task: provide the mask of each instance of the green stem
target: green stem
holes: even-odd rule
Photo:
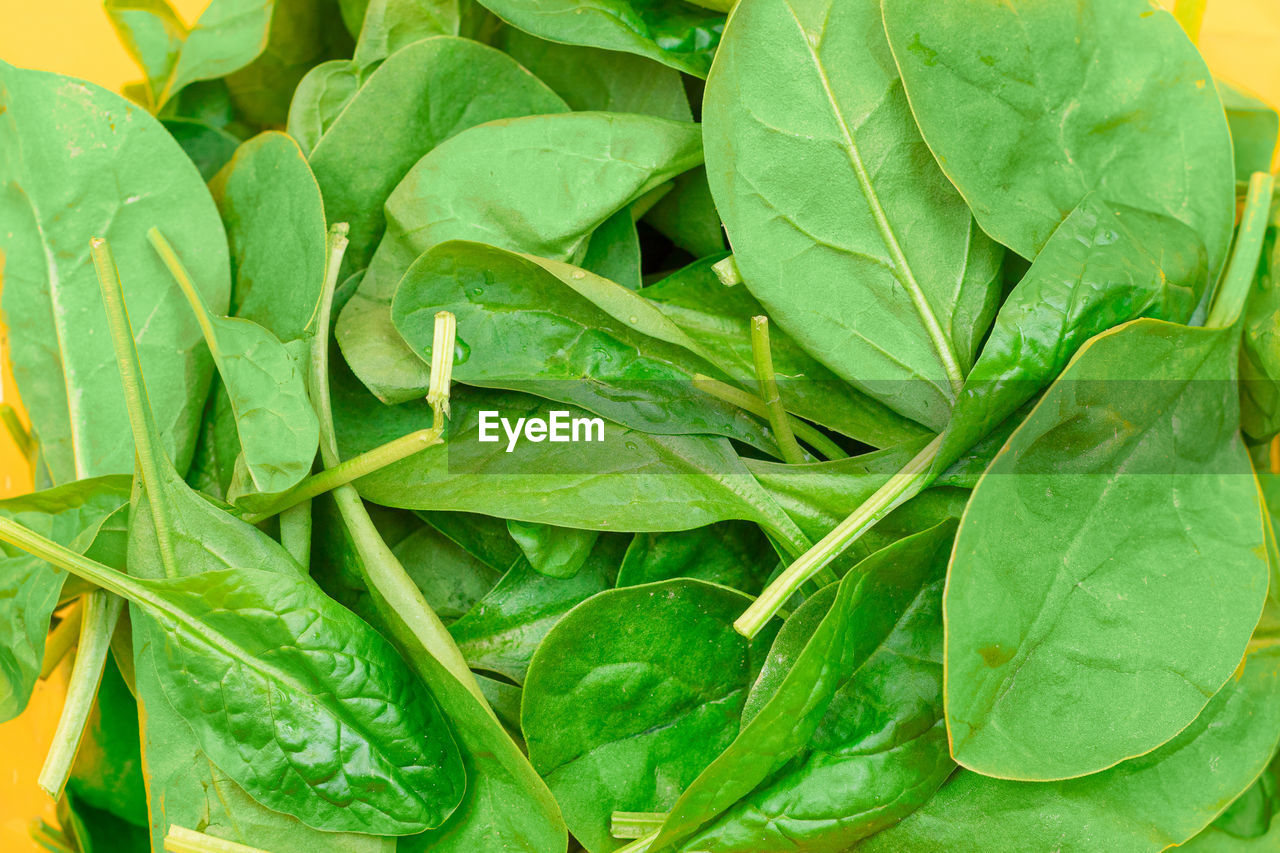
[[[659,830],[667,817],[667,813],[647,812],[626,812],[616,811],[611,814],[610,833],[612,837],[620,839],[640,839],[652,834]]]
[[[712,265],[712,269],[723,286],[730,287],[741,284],[743,280],[735,259],[734,255],[731,255]]]
[[[155,600],[149,592],[136,585],[129,576],[110,567],[92,560],[53,541],[8,518],[0,517],[0,541],[13,545],[38,558],[104,589],[135,602],[153,604]]]
[[[77,853],[76,849],[72,847],[65,834],[51,826],[43,820],[37,820],[29,827],[29,835],[33,842],[51,853]]]
[[[641,838],[635,840],[621,848],[615,851],[615,853],[647,853],[652,842],[658,837],[659,831],[653,831]]]
[[[402,460],[440,442],[442,429],[432,427],[403,436],[310,476],[291,489],[274,498],[266,507],[256,512],[245,514],[242,518],[247,522],[255,525],[300,503],[314,498]]]
[[[932,441],[849,516],[841,522],[770,584],[759,597],[735,622],[734,627],[742,635],[752,639],[801,586],[838,556],[855,540],[903,502],[916,494],[928,484],[931,466],[943,439],[940,435]]]
[[[83,606],[81,601],[77,601],[69,607],[59,623],[47,637],[39,679],[48,679],[79,640],[82,622],[82,614]]]
[[[147,231],[148,239],[175,281],[179,286],[188,302],[211,352],[216,360],[219,356],[216,335],[211,322],[209,310],[202,296],[194,284],[188,272],[169,242],[155,226]]]
[[[160,473],[157,461],[163,452],[153,438],[158,435],[149,403],[119,275],[109,244],[104,238],[92,238],[91,251],[102,294],[110,335],[115,353],[135,444],[137,462],[143,483],[152,494],[148,503],[152,514],[159,551],[167,576],[177,576],[178,572],[171,539],[171,529],[166,502],[159,499]]]
[[[761,397],[765,405],[767,417],[772,427],[784,461],[793,464],[805,463],[805,457],[790,427],[787,414],[783,406],[776,380],[776,374],[772,360],[769,333],[769,319],[762,315],[751,318],[751,339],[754,365]]]
[[[261,849],[215,837],[176,825],[171,825],[164,840],[164,849],[170,853],[267,853]]]
[[[0,422],[11,437],[15,445],[24,459],[30,459],[34,448],[34,443],[29,433],[22,424],[13,405],[6,403],[0,403]]]
[[[695,374],[693,380],[694,387],[704,393],[731,404],[763,419],[768,419],[768,412],[764,401],[755,395],[723,382],[701,374]],[[795,436],[802,440],[826,460],[847,459],[848,454],[823,433],[806,422],[792,415],[788,415],[789,425]]]
[[[1275,176],[1259,171],[1252,176],[1246,201],[1228,272],[1216,297],[1205,326],[1209,328],[1225,328],[1233,325],[1239,317],[1250,293],[1258,267],[1275,183]]]
[[[354,544],[365,582],[383,609],[394,640],[412,665],[423,654],[429,654],[450,672],[479,702],[493,718],[497,719],[467,663],[447,629],[426,601],[422,593],[378,532],[355,488],[348,483],[333,490],[333,497]],[[322,461],[327,468],[338,465],[340,460],[333,420],[328,375],[328,349],[334,288],[346,243],[345,232],[331,234],[331,245],[317,326],[317,336],[312,355],[311,394],[320,424],[320,448]],[[446,348],[433,341],[433,358],[453,358],[453,343]],[[443,428],[443,405],[436,405],[432,429]]]
[[[1188,36],[1193,44],[1198,44],[1200,34],[1208,0],[1176,0],[1173,14]]]
[[[61,798],[92,710],[110,648],[110,641],[123,606],[122,598],[100,590],[87,594],[83,611],[81,637],[65,701],[52,743],[38,779],[39,787],[56,801]]]

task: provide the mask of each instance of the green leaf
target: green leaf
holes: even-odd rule
[[[1254,443],[1270,441],[1280,430],[1280,285],[1275,277],[1280,273],[1280,250],[1273,247],[1265,272],[1258,276],[1244,311],[1244,325],[1240,364],[1241,404],[1241,423],[1244,431]]]
[[[750,594],[757,594],[778,565],[778,558],[767,539],[755,525],[743,522],[726,521],[687,531],[635,534],[618,571],[617,586],[624,587],[680,578],[690,578],[729,587]]]
[[[318,449],[319,427],[311,405],[301,367],[272,333],[252,320],[214,315],[195,289],[180,259],[156,229],[149,233],[157,251],[169,266],[201,328],[229,399],[245,462],[257,491],[276,494],[292,487],[310,472]]]
[[[976,487],[958,537],[947,589],[947,717],[954,756],[964,766],[1002,779],[1063,779],[1096,772],[1159,747],[1191,723],[1237,667],[1266,598],[1267,576],[1260,505],[1246,450],[1237,433],[1235,330],[1197,329],[1144,318],[1101,335],[1088,342],[1008,441]]]
[[[589,0],[583,3],[564,0],[483,0],[483,5],[512,26],[550,41],[627,52],[647,57],[694,76],[706,77],[724,24],[724,14],[677,0]]]
[[[320,190],[300,149],[287,135],[269,131],[244,142],[229,165],[210,186],[226,228],[231,253],[233,284],[230,314],[257,323],[286,344],[314,336],[313,324],[324,276],[326,257],[326,227]]]
[[[483,514],[459,512],[420,511],[415,514],[469,554],[501,574],[505,572],[523,552],[511,537],[507,520]]]
[[[960,394],[933,469],[940,471],[957,459],[1053,381],[1087,339],[1127,321],[1144,316],[1186,323],[1198,302],[1207,273],[1203,248],[1194,231],[1167,217],[1108,204],[1093,192],[1059,226],[1001,307],[988,338]]]
[[[1218,80],[1216,86],[1225,108],[1233,144],[1236,181],[1248,182],[1253,173],[1270,171],[1277,146],[1277,138],[1280,133],[1280,115],[1267,104],[1243,90],[1224,81]]]
[[[392,321],[411,351],[428,361],[436,311],[447,310],[457,316],[459,345],[466,347],[467,357],[455,359],[453,381],[476,386],[522,391],[589,410],[623,426],[653,434],[712,434],[733,438],[768,452],[777,450],[763,422],[694,388],[694,375],[715,372],[704,351],[641,295],[577,267],[531,255],[513,253],[479,243],[448,242],[428,250],[405,273],[392,304]]]
[[[849,690],[856,691],[883,661],[882,651],[901,649],[907,633],[934,612],[955,526],[949,521],[879,551],[847,573],[835,593],[822,599],[831,603],[824,616],[797,610],[802,623],[817,621],[800,643],[780,636],[788,657],[773,659],[754,689],[740,734],[681,794],[649,849],[657,852],[690,838],[691,849],[702,850],[700,829],[747,797],[741,817],[730,811],[731,830],[745,820],[748,832],[765,832],[771,813],[783,824],[776,830],[783,844],[797,826],[787,821],[786,789],[805,777],[781,783],[781,791],[760,788],[804,752],[816,737],[817,747],[838,748],[830,730],[819,731],[838,692],[854,681]],[[848,799],[815,816],[815,825],[800,831],[821,833],[825,827],[844,834],[847,841],[905,814],[946,777],[945,758],[935,723],[929,723],[922,744],[907,740],[905,746],[925,760],[866,784],[885,784],[880,792],[857,787],[858,771],[850,771],[851,784],[819,785],[827,795],[814,806],[819,809],[838,792]],[[856,748],[850,756],[833,756],[833,774],[858,762]],[[845,719],[845,737],[857,738],[860,717]],[[897,806],[878,816],[874,807],[880,796]],[[838,817],[863,813],[866,817],[841,828]],[[811,769],[819,773],[824,762],[817,756]],[[805,813],[795,813],[796,824],[804,823]]]
[[[132,472],[134,453],[96,280],[87,251],[90,236],[110,238],[130,272],[128,294],[137,316],[155,318],[141,329],[138,345],[150,380],[151,399],[161,426],[163,445],[181,470],[189,465],[212,368],[196,323],[146,239],[145,231],[157,222],[166,222],[170,239],[184,257],[202,295],[213,311],[225,311],[229,290],[226,244],[214,205],[195,166],[158,122],[124,99],[94,85],[57,75],[0,65],[0,108],[5,110],[0,139],[0,249],[5,256],[3,308],[17,389],[30,415],[45,466],[55,485],[90,476]]]
[[[470,240],[560,261],[576,261],[586,251],[589,235],[613,214],[668,180],[701,163],[701,136],[697,125],[638,115],[588,112],[530,116],[473,127],[437,146],[415,164],[386,201],[387,231],[355,296],[344,309],[337,324],[337,338],[353,371],[385,402],[403,402],[427,387],[427,364],[400,343],[387,326],[388,307],[400,278],[421,253],[448,240]]]
[[[742,593],[700,581],[680,579],[600,593],[570,612],[551,632],[536,653],[526,682],[521,719],[531,760],[558,798],[571,831],[590,852],[614,850],[620,844],[609,836],[609,822],[612,811],[661,811],[671,806],[677,794],[738,734],[740,711],[770,641],[769,631],[751,643],[731,630],[731,620],[749,601]]]
[[[179,144],[199,170],[202,178],[208,183],[226,163],[230,161],[240,143],[240,139],[224,130],[195,119],[179,118],[168,118],[161,123]]]
[[[1193,723],[1157,751],[1082,778],[1050,783],[1033,783],[999,780],[962,770],[920,810],[856,848],[859,853],[895,853],[906,850],[928,853],[974,848],[1000,853],[1048,849],[1071,853],[1116,849],[1156,852],[1185,842],[1208,825],[1233,798],[1250,785],[1266,765],[1280,735],[1280,649],[1272,643],[1249,654],[1239,677],[1230,679]]]
[[[547,84],[575,111],[591,110],[643,114],[682,121],[692,121],[692,116],[680,73],[676,70],[635,54],[544,40],[512,27],[503,27],[494,44]]]
[[[656,436],[604,424],[604,440],[573,444],[521,442],[508,454],[503,443],[477,441],[480,410],[498,411],[513,422],[520,417],[549,418],[550,406],[536,398],[512,393],[473,390],[453,396],[448,440],[356,482],[363,496],[376,503],[409,509],[478,512],[506,518],[598,530],[648,531],[688,529],[727,519],[754,520],[801,549],[803,536],[755,482],[725,439],[696,436]],[[344,458],[430,424],[431,412],[424,402],[372,409],[369,395],[350,376],[335,372],[333,404]],[[580,410],[569,409],[571,418],[584,416]]]
[[[725,247],[725,238],[721,222],[710,189],[705,168],[697,168],[675,178],[672,190],[657,203],[644,217],[644,221],[666,236],[678,247],[698,258],[723,252]]]
[[[94,807],[114,814],[131,824],[144,828],[148,825],[147,800],[143,776],[137,705],[115,663],[107,660],[98,690],[95,708],[88,720],[67,787],[75,798]]]
[[[735,8],[703,99],[708,178],[744,281],[780,327],[839,376],[901,414],[937,431],[942,428],[993,314],[999,294],[999,248],[980,232],[963,200],[934,163],[916,127],[884,36],[877,0],[751,0]]]
[[[46,637],[67,574],[23,551],[0,544],[0,717],[0,721],[11,720],[24,710],[40,673]],[[77,481],[57,488],[0,501],[0,517],[10,519],[82,554],[93,545],[108,518],[129,503],[129,479],[119,475]]]
[[[579,571],[570,578],[550,577],[535,570],[527,560],[518,560],[498,583],[465,615],[450,626],[449,630],[471,668],[500,674],[517,684],[523,684],[532,656],[545,636],[571,608],[594,595],[612,587],[627,545],[626,536],[607,534],[598,538]]]
[[[926,802],[954,770],[948,751],[942,708],[943,631],[941,610],[945,554],[935,552],[934,574],[879,648],[834,693],[819,724],[801,752],[780,771],[684,844],[684,849],[744,853],[793,846],[816,851],[846,851],[854,842],[890,825]],[[830,609],[839,589],[833,584],[806,601],[785,623],[745,706],[744,721],[767,711],[774,687],[785,679],[824,619],[833,618]],[[944,549],[949,544],[954,524],[934,529],[932,540]]]
[[[509,532],[535,571],[551,578],[570,578],[577,574],[598,539],[598,532],[573,528],[509,520],[507,524]]]
[[[295,140],[305,155],[310,156],[321,139],[358,91],[361,84],[359,69],[350,60],[331,60],[314,66],[299,82],[290,104],[286,130]]]
[[[654,302],[663,313],[688,336],[715,366],[743,386],[754,389],[756,382],[750,334],[750,319],[766,311],[745,287],[722,285],[712,267],[725,256],[720,253],[696,262],[641,290],[641,295]],[[771,350],[779,387],[786,410],[878,448],[895,445],[928,434],[924,428],[848,385],[797,345],[782,329],[770,329]]]
[[[459,0],[371,0],[366,8],[353,57],[354,62],[363,74],[402,48],[419,40],[438,35],[459,36],[463,2]]]
[[[1226,259],[1233,221],[1234,177],[1231,146],[1222,105],[1205,63],[1172,16],[1143,0],[1082,0],[1053,4],[966,0],[936,8],[902,0],[885,0],[884,23],[921,131],[947,174],[967,200],[985,231],[1026,258],[1034,258],[1061,222],[1089,191],[1099,190],[1104,201],[1174,217],[1194,229],[1208,249],[1208,269],[1214,276]]]
[[[323,194],[328,221],[350,223],[348,263],[353,270],[367,266],[384,228],[383,203],[418,160],[444,141],[469,127],[493,120],[566,110],[566,106],[549,88],[503,53],[465,39],[439,36],[408,46],[389,58],[368,79],[315,144],[309,158]],[[369,127],[381,127],[377,145],[369,145]]]

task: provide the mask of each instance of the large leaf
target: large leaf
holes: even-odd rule
[[[354,270],[366,267],[384,227],[383,203],[418,160],[443,141],[472,126],[497,119],[567,110],[566,106],[549,88],[503,53],[465,39],[438,36],[409,46],[393,55],[373,73],[318,140],[310,155],[311,165],[320,184],[329,221],[350,223],[348,262]],[[381,127],[377,145],[369,145],[369,127]]]
[[[884,22],[920,128],[941,165],[968,202],[985,231],[1026,258],[1034,258],[1060,223],[1088,192],[1097,190],[1106,201],[1177,218],[1195,230],[1208,249],[1208,269],[1215,273],[1224,263],[1231,238],[1234,190],[1231,143],[1222,106],[1205,63],[1172,16],[1144,0],[1072,0],[1060,3],[1016,3],[982,0],[923,5],[912,0],[884,0]]]
[[[881,662],[874,660],[883,648],[900,648],[902,630],[912,630],[936,599],[955,525],[949,521],[879,551],[846,574],[835,594],[821,598],[830,608],[803,606],[796,615],[809,624],[800,643],[780,636],[783,646],[796,646],[764,671],[748,702],[741,732],[680,796],[648,850],[660,851],[694,836],[690,850],[703,850],[697,831],[749,796],[744,814],[732,815],[727,830],[745,819],[747,834],[769,831],[769,825],[778,826],[774,847],[787,843],[790,831],[821,832],[824,826],[849,840],[903,814],[945,778],[945,755],[914,763],[900,773],[890,772],[877,781],[885,798],[902,804],[876,815],[877,792],[842,782],[832,787],[844,798],[828,812],[812,815],[813,825],[800,829],[810,815],[798,812],[795,825],[787,822],[786,792],[759,788],[805,752],[837,695],[851,680],[869,677]],[[840,775],[843,760],[857,761],[853,756],[842,756],[829,731],[816,735],[819,748],[834,747],[833,774]],[[936,734],[925,736],[921,755],[939,752],[942,745]],[[857,739],[857,724],[872,725],[856,717],[846,721],[848,738]],[[804,781],[804,771],[779,785],[784,789]],[[835,792],[819,781],[827,796],[814,807],[820,810]],[[863,816],[841,827],[839,817]],[[809,768],[816,772],[824,762],[819,756]],[[855,783],[859,776],[855,769],[850,775]]]
[[[1186,841],[1202,829],[1265,768],[1280,735],[1280,649],[1271,644],[1248,655],[1241,674],[1226,683],[1195,721],[1167,744],[1148,755],[1128,760],[1108,770],[1078,779],[1049,783],[1009,782],[962,770],[917,812],[856,848],[859,853],[947,853],[958,850],[981,850],[996,853],[1022,853],[1029,850],[1053,850],[1068,853],[1115,850],[1155,853]]]
[[[57,605],[66,574],[28,553],[0,544],[0,718],[7,721],[18,715],[26,706],[40,671],[51,616]],[[129,503],[129,478],[113,476],[82,480],[42,492],[0,501],[0,516],[14,521],[80,553],[90,548],[107,518]]]
[[[509,24],[550,41],[622,51],[648,57],[678,70],[705,78],[723,27],[723,13],[678,0],[590,0],[584,3],[567,0],[484,0],[483,4]]]
[[[980,232],[964,202],[934,162],[918,132],[886,43],[877,0],[744,0],[736,6],[708,83],[703,105],[709,182],[745,283],[782,328],[835,373],[897,411],[933,429],[942,429],[999,297],[999,248]]]
[[[1225,108],[1233,144],[1236,175],[1237,181],[1248,182],[1254,172],[1269,171],[1277,148],[1277,140],[1280,135],[1280,115],[1264,102],[1235,86],[1220,80],[1216,84]]]
[[[1144,318],[1099,336],[1086,345],[1008,441],[976,487],[957,540],[947,590],[947,720],[956,761],[986,775],[1017,779],[1062,779],[1093,773],[1162,745],[1192,722],[1237,667],[1268,592],[1261,509],[1249,458],[1237,431],[1234,334],[1231,329],[1198,329]]]
[[[561,261],[579,260],[593,231],[609,217],[664,182],[701,163],[701,138],[697,125],[640,115],[586,112],[543,115],[493,122],[469,129],[434,148],[411,169],[386,201],[387,231],[356,294],[342,312],[335,330],[344,354],[357,376],[385,402],[401,402],[423,393],[428,386],[427,363],[400,342],[388,324],[389,305],[400,278],[421,253],[447,240],[472,240]]]
[[[397,290],[391,309],[395,327],[412,351],[429,356],[436,312],[448,310],[458,318],[458,337],[468,352],[467,360],[454,364],[453,379],[464,384],[521,391],[584,408],[629,428],[655,434],[718,434],[776,453],[775,444],[761,421],[694,388],[694,375],[716,372],[703,350],[643,297],[620,285],[571,265],[475,243],[451,242],[431,248],[410,267]]]
[[[617,586],[623,587],[679,578],[691,578],[727,586],[749,594],[757,594],[778,565],[778,559],[758,527],[743,522],[727,521],[687,531],[635,534],[618,571]]]
[[[764,632],[750,643],[732,630],[730,622],[749,600],[741,593],[701,581],[678,579],[601,593],[575,608],[552,631],[536,653],[525,688],[521,719],[533,765],[543,775],[562,806],[570,829],[589,851],[610,851],[621,845],[608,833],[612,811],[653,812],[670,808],[679,793],[738,733],[741,710],[773,632]]]
[[[5,254],[3,307],[17,388],[28,411],[51,479],[57,484],[89,476],[132,472],[134,450],[88,248],[91,236],[110,238],[129,273],[128,294],[137,315],[153,319],[142,327],[138,342],[166,452],[183,471],[191,458],[212,366],[196,323],[146,239],[147,229],[160,222],[186,261],[199,291],[214,311],[226,310],[229,288],[226,243],[217,211],[195,166],[159,123],[124,99],[94,85],[61,76],[0,65],[0,250]]]

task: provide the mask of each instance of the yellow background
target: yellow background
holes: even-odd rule
[[[87,79],[116,91],[141,75],[118,41],[99,0],[0,0],[0,59],[20,66],[54,71]],[[53,806],[34,784],[56,722],[65,677],[60,676],[39,685],[30,707],[20,718],[0,726],[0,850],[16,853],[39,850],[27,836],[27,825],[38,816],[53,822]],[[1280,105],[1280,0],[1210,0],[1199,45],[1215,74],[1254,92],[1273,105]],[[30,476],[11,439],[0,430],[0,497],[23,493],[31,488]],[[194,21],[209,0],[169,0],[188,24]],[[0,379],[0,399],[15,403],[11,375]],[[1161,1],[1172,7],[1172,0]]]

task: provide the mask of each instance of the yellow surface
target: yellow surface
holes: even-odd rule
[[[20,66],[54,71],[87,79],[115,90],[140,78],[140,73],[118,41],[99,0],[0,0],[0,59]],[[53,732],[65,685],[64,675],[39,684],[30,706],[22,716],[0,727],[0,850],[17,853],[40,850],[29,839],[26,828],[36,817],[53,821],[52,804],[34,783]],[[1273,105],[1280,105],[1280,0],[1210,0],[1200,41],[1201,48],[1215,74],[1249,90]],[[0,430],[0,498],[31,489],[29,472],[9,437]],[[186,22],[193,22],[210,0],[169,0]],[[12,379],[7,370],[0,380],[0,399],[15,403]],[[1174,0],[1161,0],[1171,8]]]

